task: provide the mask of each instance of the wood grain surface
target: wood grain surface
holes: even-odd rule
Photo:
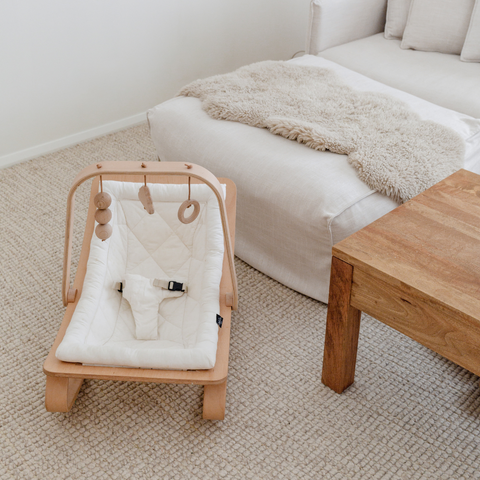
[[[359,322],[355,313],[363,311],[474,373],[480,376],[480,175],[461,170],[334,246],[323,372],[322,381],[336,392],[341,393],[353,380],[354,369],[351,365],[351,359],[356,357],[356,343],[352,343],[352,332],[356,331]],[[347,274],[348,268],[351,268],[351,281]],[[338,267],[341,260],[347,267]]]
[[[424,297],[480,320],[480,175],[461,170],[334,246],[333,255],[390,284],[399,286],[407,285],[421,292]]]
[[[401,286],[392,285],[355,267],[353,278],[351,305],[388,325],[434,351],[462,366],[475,374],[480,375],[480,322],[467,315],[445,306],[438,302],[425,297],[417,291],[405,285]]]
[[[354,380],[361,311],[351,306],[350,301],[352,287],[353,267],[333,256],[332,261],[329,300],[329,306],[327,314],[327,320],[322,377],[322,382],[332,388],[335,392],[339,393],[352,384]]]

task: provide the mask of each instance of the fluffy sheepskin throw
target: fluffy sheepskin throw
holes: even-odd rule
[[[269,130],[273,133],[297,141],[317,150],[324,150],[347,155],[350,163],[358,172],[359,177],[372,189],[385,194],[400,202],[406,201],[462,167],[465,148],[463,139],[453,130],[431,121],[424,121],[405,103],[387,95],[373,92],[358,91],[345,84],[336,73],[328,69],[291,64],[286,62],[266,61],[243,67],[234,72],[195,81],[182,89],[178,95],[197,97],[202,100],[202,107],[212,118],[239,122]]]

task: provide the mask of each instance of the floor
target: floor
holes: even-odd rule
[[[103,159],[155,161],[156,155],[145,124],[0,171],[0,365],[0,479],[168,479],[263,479],[480,479],[480,394],[477,377],[367,316],[362,316],[356,382],[340,397],[320,383],[326,310],[325,305],[292,291],[237,260],[241,305],[233,319],[226,417],[222,423],[202,420],[202,387],[86,381],[70,414],[52,414],[44,411],[44,376],[41,368],[63,316],[61,283],[66,197],[70,183],[80,168]],[[77,259],[89,192],[87,186],[78,192],[74,255]]]

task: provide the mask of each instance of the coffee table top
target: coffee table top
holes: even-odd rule
[[[419,291],[423,297],[430,297],[437,303],[442,303],[480,321],[480,176],[465,170],[460,170],[341,242],[332,247],[334,256],[389,283]]]

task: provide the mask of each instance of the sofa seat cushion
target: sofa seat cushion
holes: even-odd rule
[[[379,34],[328,49],[318,55],[387,85],[414,95],[437,105],[475,117],[480,119],[480,64],[461,62],[460,56],[437,53],[408,50],[401,50],[400,45],[401,41],[393,39],[389,40],[385,39],[383,34]]]

